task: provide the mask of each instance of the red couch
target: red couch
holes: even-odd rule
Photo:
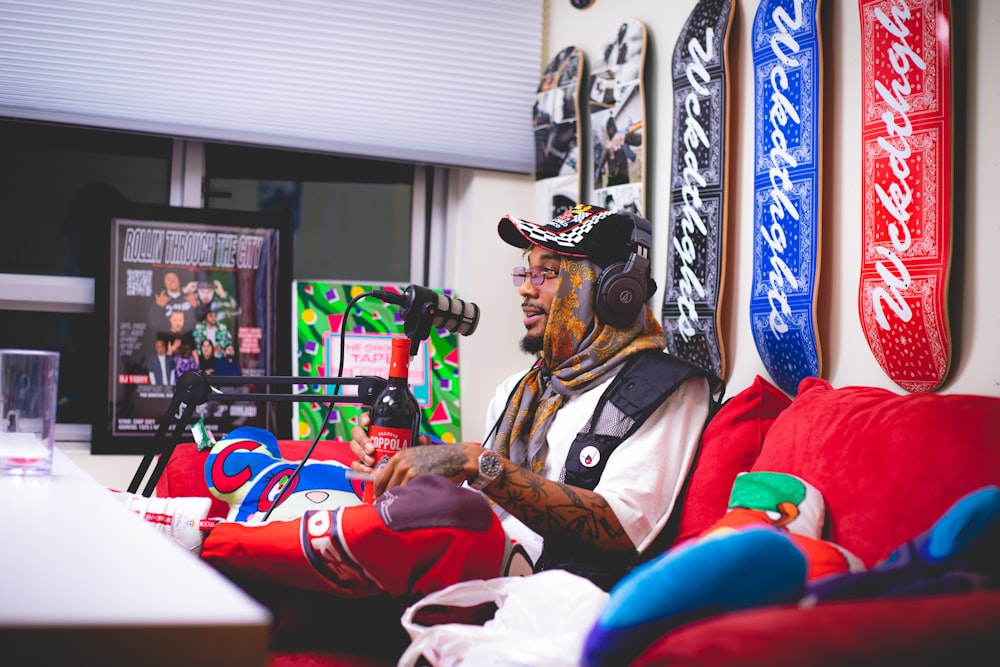
[[[807,480],[823,494],[827,510],[824,537],[853,552],[870,568],[895,548],[929,528],[954,502],[970,491],[1000,482],[1000,398],[968,395],[906,394],[868,387],[834,388],[821,379],[806,379],[793,401],[759,377],[750,387],[731,398],[706,429],[697,461],[686,488],[673,542],[692,538],[713,524],[726,510],[730,488],[737,474],[747,470],[791,473]],[[919,664],[996,664],[1000,651],[1000,590],[955,595],[823,603],[811,607],[773,606],[726,614],[691,622],[661,636],[634,661],[632,666],[670,665],[783,666]],[[323,625],[334,620],[320,611],[324,602],[314,594],[282,590],[271,667],[337,665],[390,666],[407,640],[397,634],[380,646],[322,645]],[[207,495],[201,466],[206,456],[189,444],[178,447],[157,487],[157,495]],[[324,443],[318,455],[327,459],[346,456],[344,443]],[[288,459],[301,455],[304,443],[282,442],[282,451]],[[250,591],[275,607],[273,591]],[[362,623],[359,636],[371,637]]]

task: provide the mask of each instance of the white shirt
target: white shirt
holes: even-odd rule
[[[673,509],[685,479],[693,463],[701,433],[708,415],[709,397],[708,382],[697,376],[684,382],[644,423],[631,437],[621,443],[610,457],[595,491],[607,501],[638,551],[646,549],[666,523]],[[559,479],[572,442],[593,414],[600,397],[614,378],[610,376],[605,382],[569,399],[557,413],[547,435],[549,449],[542,475],[555,482]],[[494,506],[509,537],[524,546],[534,562],[542,552],[543,538],[499,506]],[[486,432],[490,431],[503,411],[511,391],[524,372],[511,375],[499,385],[486,413]],[[493,438],[483,446],[494,447]]]

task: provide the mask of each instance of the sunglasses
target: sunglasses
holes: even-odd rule
[[[544,283],[546,279],[553,278],[559,275],[559,270],[540,266],[534,266],[527,268],[518,266],[513,268],[511,273],[514,286],[520,287],[528,276],[532,285],[536,286],[540,286]]]

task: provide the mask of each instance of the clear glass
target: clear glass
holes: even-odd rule
[[[51,473],[55,430],[60,353],[51,351],[10,349],[0,349],[0,474],[13,475],[47,475]]]

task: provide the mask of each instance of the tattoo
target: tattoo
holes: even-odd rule
[[[469,461],[463,448],[450,445],[433,445],[427,446],[414,447],[410,449],[409,460],[410,467],[416,472],[423,474],[430,473],[436,473],[448,477],[452,477],[464,474],[464,465]]]
[[[543,537],[553,537],[578,540],[609,551],[629,550],[635,548],[607,501],[598,493],[549,480],[515,464],[506,461],[504,473],[486,492],[492,499]]]

